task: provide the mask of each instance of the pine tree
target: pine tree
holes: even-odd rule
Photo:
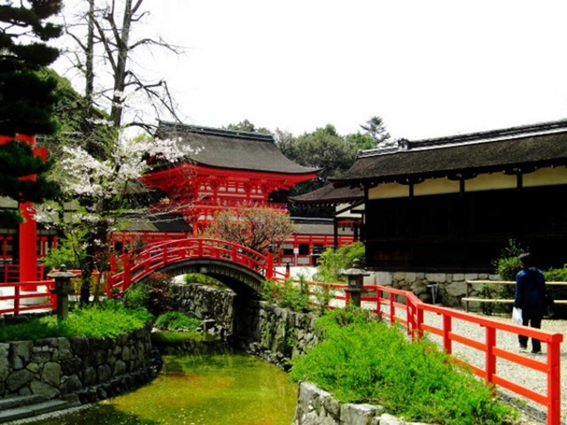
[[[0,196],[7,196],[18,202],[40,202],[53,196],[56,191],[56,185],[46,181],[42,174],[49,169],[49,164],[35,156],[30,144],[17,138],[18,134],[26,135],[53,134],[57,129],[57,121],[54,114],[54,108],[57,100],[54,91],[58,80],[40,71],[54,62],[59,54],[59,50],[46,44],[49,40],[61,36],[62,26],[46,21],[61,11],[63,0],[37,0],[21,1],[17,7],[10,0],[0,0],[0,135],[4,136],[4,143],[0,145]],[[9,225],[20,219],[16,211],[3,211],[0,215],[3,225]],[[20,179],[35,174],[35,179]]]

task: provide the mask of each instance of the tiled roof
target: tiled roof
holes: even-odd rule
[[[268,134],[238,131],[164,122],[160,122],[156,135],[156,138],[177,140],[180,144],[190,147],[192,152],[187,155],[189,159],[200,165],[226,169],[257,171],[297,175],[315,173],[320,169],[305,167],[295,163],[284,156],[275,143],[272,135]]]
[[[150,214],[146,215],[142,214],[136,214],[127,216],[127,231],[146,232],[181,232],[190,233],[192,230],[191,226],[185,221],[181,215],[170,213],[163,213],[161,214]]]
[[[323,206],[335,205],[341,203],[350,203],[360,201],[364,199],[364,192],[359,186],[353,187],[346,186],[342,187],[336,187],[331,184],[328,184],[320,188],[304,194],[288,198],[292,203],[303,204],[313,204]]]
[[[567,165],[567,120],[534,125],[434,139],[415,141],[400,140],[397,148],[362,151],[353,166],[341,178],[329,179],[337,185],[364,183],[375,183],[418,180],[422,178],[443,177],[455,178],[473,176],[479,173],[500,172],[515,173],[520,171],[528,172],[540,167]]]

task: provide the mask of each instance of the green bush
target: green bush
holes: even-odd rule
[[[304,279],[300,277],[300,282],[297,286],[292,280],[288,280],[282,283],[269,280],[264,281],[261,296],[264,300],[275,303],[281,307],[289,309],[293,311],[306,311],[310,310],[309,295],[307,285]]]
[[[354,243],[342,246],[335,250],[332,248],[327,248],[321,256],[319,260],[318,270],[314,277],[314,280],[322,282],[345,282],[345,277],[340,275],[341,271],[352,267],[353,261],[358,258],[361,268],[365,262],[365,245],[361,242],[354,242]]]
[[[227,286],[218,280],[209,276],[199,273],[190,273],[183,276],[183,281],[187,284],[196,283],[209,286],[223,288],[227,288]]]
[[[544,271],[544,275],[547,282],[567,282],[567,264],[561,268]],[[547,285],[547,290],[552,299],[557,300],[567,300],[567,286],[563,286]],[[555,318],[560,318],[562,319],[567,318],[567,305],[563,304],[556,304],[550,308],[550,314]]]
[[[201,323],[198,319],[191,318],[180,312],[175,312],[171,311],[163,314],[158,317],[155,322],[155,327],[162,331],[174,331],[195,332],[198,327],[199,327]]]
[[[125,305],[130,308],[134,308],[141,307],[145,308],[156,317],[173,309],[173,293],[171,288],[172,282],[172,277],[164,273],[152,273],[148,278],[133,285],[125,292],[122,298]]]
[[[432,422],[445,425],[493,425],[507,423],[517,415],[516,410],[492,397],[491,389],[475,377],[471,370],[458,364],[434,344],[423,340],[413,343],[407,339],[402,330],[390,327],[384,322],[374,319],[362,310],[351,307],[326,314],[318,319],[317,326],[323,336],[322,341],[303,356],[293,359],[291,377],[295,380],[307,380],[332,393],[342,402],[373,403],[383,405],[389,413],[403,417],[409,421]]]
[[[509,239],[506,246],[501,250],[499,258],[493,261],[493,265],[497,274],[499,275],[501,280],[508,281],[515,281],[517,273],[521,270],[521,266],[517,256],[526,251],[515,239]],[[493,299],[491,298],[508,299],[513,299],[515,295],[515,285],[484,285],[479,294],[480,298]],[[482,303],[481,307],[483,313],[489,315],[493,313],[511,314],[512,308],[512,304],[500,303]]]
[[[123,333],[143,328],[152,317],[146,309],[127,309],[119,302],[111,300],[100,303],[78,308],[70,312],[66,320],[59,322],[54,314],[20,323],[8,323],[4,320],[0,322],[0,342],[23,340],[36,340],[41,338],[82,336],[99,338],[105,336],[112,339]]]

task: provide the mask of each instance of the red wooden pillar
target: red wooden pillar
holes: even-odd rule
[[[34,216],[35,210],[30,202],[20,203],[19,208],[24,220],[19,226],[18,242],[19,250],[19,281],[37,281],[37,225]],[[35,147],[35,136],[17,134],[16,138],[17,140],[26,142]],[[15,139],[8,136],[0,136],[0,144],[7,144]],[[28,291],[33,291],[37,289],[35,285],[27,285],[21,289]],[[34,155],[40,155],[45,153],[34,148]],[[35,179],[35,175],[24,176],[23,179]]]

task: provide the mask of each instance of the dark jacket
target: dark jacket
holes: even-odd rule
[[[514,306],[523,310],[523,312],[531,316],[539,316],[543,317],[547,312],[546,301],[546,294],[545,279],[542,272],[535,267],[523,268],[516,276],[516,288]]]

